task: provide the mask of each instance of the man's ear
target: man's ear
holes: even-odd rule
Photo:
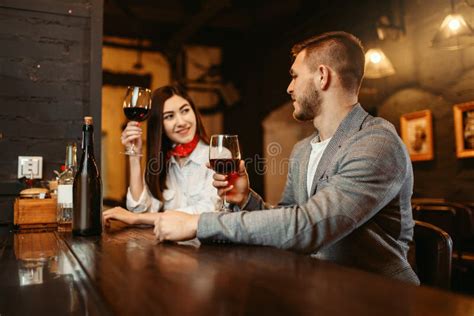
[[[316,71],[315,70],[314,78],[315,84],[322,90],[327,90],[329,86],[331,78],[331,74],[330,70],[327,66],[323,65],[319,65]]]

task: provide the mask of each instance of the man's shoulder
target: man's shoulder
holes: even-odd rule
[[[382,126],[388,128],[393,128],[394,130],[394,126],[392,123],[385,119],[381,117],[375,117],[371,115],[368,115],[363,125],[364,127],[377,126]]]
[[[400,140],[398,134],[394,125],[385,119],[380,117],[374,117],[369,115],[362,125],[360,131],[361,132],[359,136],[365,135],[376,134],[385,135],[386,137],[393,138]]]
[[[345,147],[348,152],[359,152],[359,150],[365,153],[365,155],[374,155],[380,158],[384,154],[400,156],[400,157],[408,155],[404,144],[397,132],[393,124],[383,118],[370,116],[369,115],[363,123],[359,131],[353,134],[346,142]]]

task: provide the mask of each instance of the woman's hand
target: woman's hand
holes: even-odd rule
[[[112,219],[121,221],[127,224],[132,225],[137,224],[138,219],[139,215],[124,209],[125,208],[119,207],[114,207],[103,212],[103,218],[106,224]]]
[[[121,135],[121,141],[123,145],[127,148],[131,147],[133,143],[134,144],[136,152],[141,152],[143,144],[142,139],[142,130],[140,126],[140,123],[135,121],[129,121],[125,129],[123,131]]]

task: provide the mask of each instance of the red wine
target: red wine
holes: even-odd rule
[[[94,156],[93,143],[93,128],[92,117],[84,117],[82,148],[83,152],[77,172],[74,179],[73,188],[73,210],[72,231],[74,235],[87,236],[100,235],[102,231],[102,186],[100,176]]]
[[[217,172],[215,173],[224,174],[228,174],[236,172],[238,169],[240,159],[210,159],[210,164],[212,168]]]
[[[129,120],[135,121],[139,121],[139,122],[143,121],[147,119],[149,113],[149,109],[141,107],[124,107],[124,112],[126,116]]]

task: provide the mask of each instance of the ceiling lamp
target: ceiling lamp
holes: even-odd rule
[[[474,44],[474,32],[471,26],[465,20],[462,15],[454,13],[454,4],[453,0],[451,0],[451,5],[452,13],[446,16],[440,26],[432,41],[432,47],[437,48],[450,50],[454,50],[461,49]]]
[[[381,49],[375,48],[374,49],[370,49],[366,52],[365,57],[365,78],[372,79],[376,79],[386,77],[395,74],[395,70],[391,62],[386,56]]]

